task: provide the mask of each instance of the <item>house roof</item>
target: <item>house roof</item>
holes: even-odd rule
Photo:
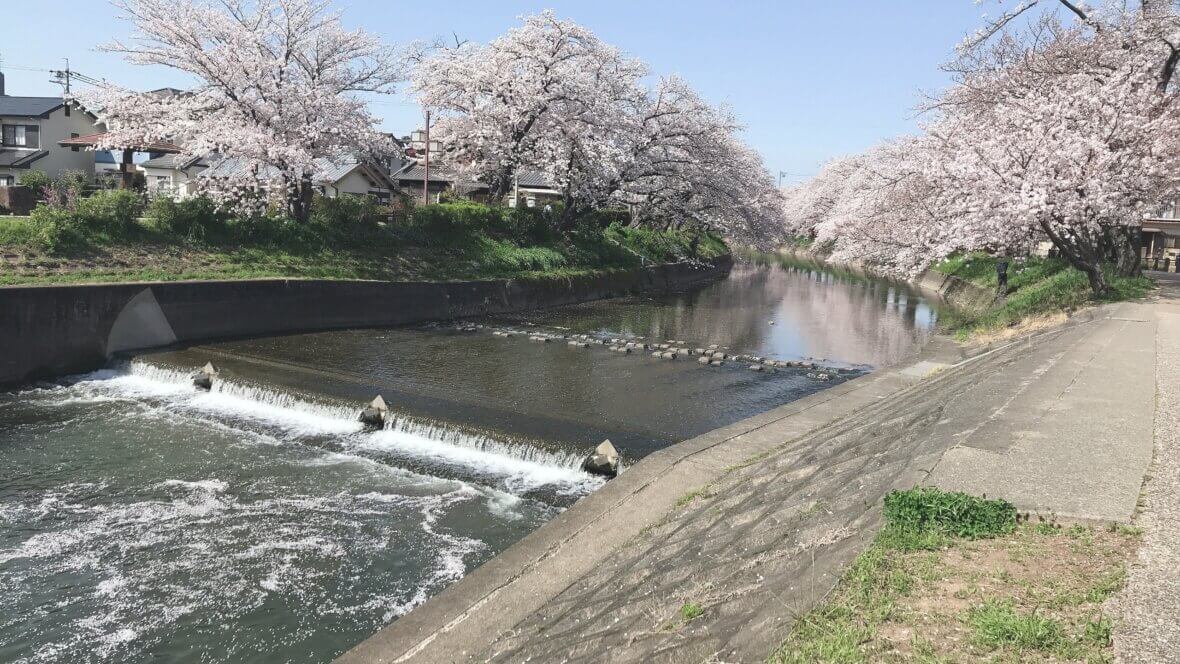
[[[554,186],[542,172],[538,171],[518,171],[516,174],[516,181],[518,186],[528,188],[553,189]]]
[[[199,165],[200,159],[195,157],[183,157],[177,154],[167,154],[147,160],[138,165],[144,168],[170,169],[183,170],[195,165]]]
[[[0,116],[22,116],[26,117],[37,116],[44,116],[64,105],[64,100],[60,97],[0,96]]]
[[[47,155],[49,151],[41,150],[34,151],[20,150],[0,150],[0,167],[21,168],[28,168],[31,163]]]
[[[106,132],[100,132],[66,139],[59,141],[59,145],[63,147],[80,147],[93,148],[106,136]],[[177,153],[183,151],[180,147],[174,144],[165,142],[153,142],[143,145],[127,146],[130,150],[146,152]]]
[[[426,176],[425,169],[423,166],[415,162],[411,162],[393,175],[392,178],[400,182],[422,182]],[[445,171],[436,167],[431,167],[429,177],[430,182],[434,182],[447,184],[454,181],[454,177]]]

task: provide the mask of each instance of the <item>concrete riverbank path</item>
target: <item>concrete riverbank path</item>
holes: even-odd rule
[[[967,357],[952,343],[936,343],[912,363],[879,372],[655,453],[473,573],[340,658],[339,662],[763,662],[791,628],[793,621],[827,594],[848,562],[871,540],[880,522],[880,500],[889,490],[925,484],[1007,498],[1021,509],[1069,521],[1130,523],[1135,514],[1161,420],[1156,413],[1157,368],[1176,361],[1178,314],[1168,292],[1156,301],[1104,306],[1081,312],[1065,326]],[[1176,576],[1171,542],[1149,536],[1143,570]],[[1175,529],[1175,486],[1159,489],[1159,523]],[[1134,571],[1129,595],[1154,603],[1151,589],[1137,590]],[[1175,606],[1153,620],[1176,623]],[[681,609],[693,605],[691,620]]]

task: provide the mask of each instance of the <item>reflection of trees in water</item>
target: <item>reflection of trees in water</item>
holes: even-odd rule
[[[858,363],[889,364],[900,360],[926,339],[931,322],[928,308],[920,298],[903,287],[875,281],[847,279],[827,273],[772,266],[738,266],[727,279],[705,289],[680,297],[674,306],[649,309],[646,329],[652,335],[728,345],[734,348],[784,356],[811,356]],[[769,325],[772,318],[778,325]]]
[[[724,279],[704,288],[679,295],[596,302],[535,314],[536,323],[566,326],[581,332],[600,330],[643,335],[653,340],[678,339],[693,345],[714,343],[747,352],[757,352],[779,357],[808,356],[856,363],[889,364],[900,360],[926,339],[933,318],[921,298],[901,286],[789,267],[739,265]]]
[[[852,362],[887,364],[899,361],[927,339],[933,321],[928,307],[921,298],[901,286],[875,281],[846,280],[824,273],[790,270],[786,273],[796,279],[803,278],[822,287],[787,288],[779,312],[790,320],[792,325],[800,329],[806,354]]]

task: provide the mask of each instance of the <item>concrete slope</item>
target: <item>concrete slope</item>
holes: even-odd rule
[[[342,657],[340,662],[763,662],[799,616],[829,592],[845,565],[869,542],[879,525],[881,500],[888,491],[932,481],[931,471],[955,460],[964,444],[998,457],[1020,449],[1028,466],[1037,427],[1062,427],[1078,417],[1097,418],[1110,404],[1083,390],[1103,390],[1102,377],[1115,371],[1111,348],[1118,338],[1137,349],[1153,337],[1137,329],[1133,311],[1105,307],[1085,314],[1069,326],[962,361],[945,352],[855,381],[668,449],[645,460],[475,572]],[[1099,518],[1137,492],[1151,447],[1143,445],[1132,413],[1112,426],[1127,428],[1126,437],[1088,436],[1086,454],[1103,460],[1103,466],[1053,462],[1060,474],[1040,474],[1035,482],[1065,482],[1072,491],[1041,495],[1044,508]],[[979,493],[1021,497],[1026,477],[1006,476],[985,463],[976,470],[990,482]],[[1137,373],[1138,357],[1107,383],[1133,401],[1154,375]],[[686,622],[679,611],[686,604],[700,605],[704,614]],[[1011,441],[998,447],[996,436],[1010,428]]]

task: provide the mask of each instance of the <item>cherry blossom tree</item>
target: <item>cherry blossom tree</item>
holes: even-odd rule
[[[414,91],[422,104],[442,114],[435,132],[452,152],[449,156],[469,175],[478,176],[498,199],[512,190],[515,173],[523,167],[599,159],[601,137],[620,102],[635,93],[637,81],[648,72],[640,62],[623,57],[619,50],[602,42],[591,31],[571,21],[560,19],[551,11],[523,18],[522,25],[485,45],[467,42],[426,55],[415,69],[412,79]]]
[[[564,229],[590,208],[627,204],[640,224],[721,231],[733,238],[766,238],[782,233],[780,198],[759,156],[738,139],[739,126],[729,111],[709,105],[680,78],[663,79],[651,89],[641,84],[648,68],[604,43],[584,27],[548,12],[523,18],[523,24],[487,45],[465,43],[424,54],[412,77],[415,92],[423,105],[439,111],[441,118],[435,132],[449,148],[448,158],[467,174],[486,183],[495,199],[512,190],[514,174],[521,169],[540,170],[562,192]]]
[[[104,87],[85,95],[88,108],[96,108],[109,130],[100,148],[143,145],[163,141],[179,144],[188,156],[230,163],[219,178],[202,178],[213,193],[232,194],[234,199],[266,202],[277,197],[296,220],[307,219],[315,179],[324,163],[383,151],[387,146],[359,93],[393,93],[395,82],[404,77],[401,59],[377,38],[362,31],[347,31],[325,0],[222,0],[216,4],[199,0],[113,0],[134,29],[132,40],[105,45],[102,50],[123,54],[134,64],[164,66],[190,75],[196,83],[183,94],[138,93],[115,87]]]
[[[1094,293],[1102,295],[1110,291],[1102,264],[1114,261],[1124,275],[1138,271],[1137,229],[1146,209],[1174,191],[1180,162],[1180,123],[1173,81],[1176,52],[1171,43],[1180,43],[1180,23],[1169,4],[1132,8],[1113,2],[1096,11],[1074,6],[1071,23],[1046,14],[1021,31],[1011,30],[968,47],[954,66],[959,83],[934,104],[938,119],[927,128],[932,138],[942,142],[946,158],[937,177],[947,187],[960,187],[964,194],[961,225],[979,238],[1006,247],[1026,245],[1033,237],[1047,237],[1067,261],[1086,274]]]
[[[1017,4],[964,43],[950,67],[956,84],[929,103],[925,137],[897,142],[827,166],[817,178],[788,194],[787,227],[832,245],[837,256],[854,257],[903,273],[918,271],[949,252],[964,249],[1019,255],[1046,238],[1073,267],[1085,273],[1095,295],[1110,292],[1103,265],[1112,262],[1123,275],[1138,271],[1137,229],[1146,207],[1174,194],[1180,172],[1180,120],[1174,80],[1180,24],[1170,2],[1147,2],[1135,6],[1113,1],[1097,9],[1061,0]],[[1035,4],[1046,10],[1061,6],[1064,12],[1028,13]]]

